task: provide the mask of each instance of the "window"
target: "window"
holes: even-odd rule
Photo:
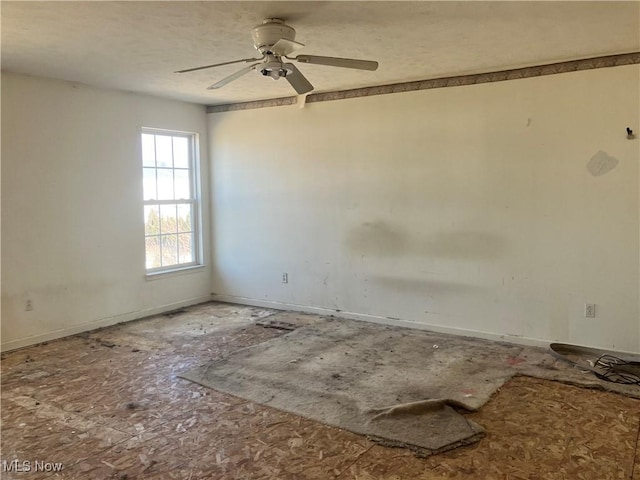
[[[146,268],[148,273],[160,273],[192,266],[200,265],[199,204],[196,185],[197,172],[196,151],[196,134],[143,129],[141,135],[142,149]]]

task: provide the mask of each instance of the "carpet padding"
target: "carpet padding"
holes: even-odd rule
[[[321,322],[299,328],[288,334],[236,352],[227,357],[184,373],[181,377],[214,389],[370,437],[385,445],[409,447],[420,455],[427,455],[477,441],[483,434],[482,427],[464,417],[456,409],[475,410],[482,406],[499,387],[516,373],[511,360],[521,352],[521,347],[453,336],[340,319]]]

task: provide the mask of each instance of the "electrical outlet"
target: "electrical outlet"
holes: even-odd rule
[[[596,304],[585,304],[584,311],[584,316],[587,318],[595,318],[596,316]]]
[[[286,272],[282,274],[282,282],[283,284],[287,284],[288,282],[288,272],[287,274]]]
[[[28,298],[25,302],[25,311],[32,311],[33,309],[33,304],[31,300],[29,299]]]

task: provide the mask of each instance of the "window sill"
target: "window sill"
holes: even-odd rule
[[[204,269],[206,265],[193,265],[184,267],[180,267],[170,270],[166,270],[154,272],[148,272],[145,276],[146,280],[157,280],[172,276],[181,275],[192,274]]]

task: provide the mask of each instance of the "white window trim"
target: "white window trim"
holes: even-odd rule
[[[144,200],[144,194],[142,198],[142,208],[147,205],[178,204],[193,204],[193,225],[195,262],[179,264],[151,269],[146,269],[146,247],[144,229],[142,239],[145,277],[150,280],[159,279],[169,275],[177,275],[193,273],[204,268],[202,216],[202,203],[200,173],[200,148],[199,134],[196,132],[162,129],[150,127],[140,127],[138,133],[139,155],[141,174],[143,166],[142,134],[178,136],[189,137],[191,153],[189,167],[192,198],[188,200]]]

